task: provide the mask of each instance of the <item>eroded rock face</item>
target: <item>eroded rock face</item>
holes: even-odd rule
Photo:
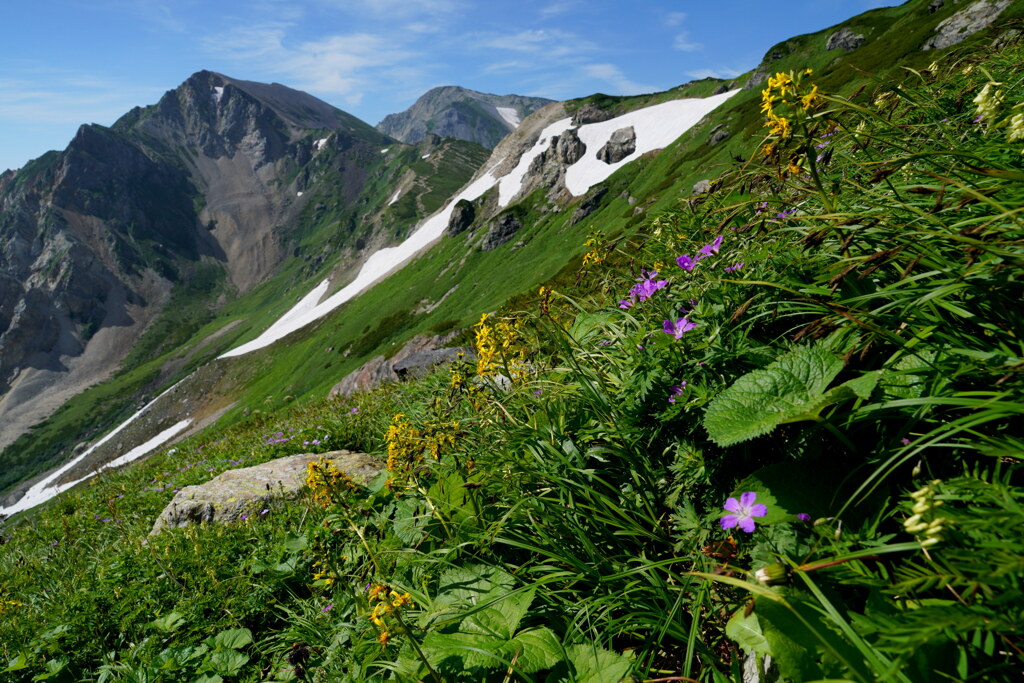
[[[179,491],[157,519],[150,534],[154,535],[165,529],[182,527],[199,523],[222,523],[238,521],[244,516],[258,516],[263,508],[275,500],[292,499],[298,496],[306,485],[307,465],[323,457],[359,484],[368,485],[383,469],[383,465],[368,455],[341,450],[322,454],[310,453],[284,457],[252,467],[226,471],[204,484],[186,487]]]
[[[523,226],[521,221],[513,214],[503,214],[490,227],[482,245],[483,251],[489,251],[494,249],[509,241]]]
[[[826,49],[831,50],[840,49],[850,51],[857,49],[865,42],[865,35],[855,33],[849,29],[845,28],[832,34],[829,38],[826,44]]]
[[[922,46],[922,50],[941,49],[960,43],[974,33],[991,25],[1010,4],[1010,0],[978,0],[971,5],[947,18],[937,26],[935,34]]]
[[[617,130],[613,133],[606,144],[598,151],[597,156],[598,159],[608,164],[613,164],[618,162],[632,154],[636,149],[636,138],[635,129],[632,126]]]
[[[475,210],[472,202],[465,199],[461,199],[454,206],[445,232],[449,236],[454,236],[460,234],[469,228],[475,219]]]
[[[586,146],[579,138],[575,129],[568,129],[561,134],[554,143],[556,153],[561,162],[567,166],[574,164],[582,158],[586,151]]]
[[[426,373],[433,365],[452,361],[462,352],[466,361],[475,361],[475,353],[468,347],[443,348],[458,335],[458,330],[443,335],[433,336],[419,335],[411,339],[393,356],[389,359],[382,355],[371,359],[345,377],[330,390],[329,396],[350,396],[356,392],[372,390],[384,382],[397,381],[408,376],[419,376]],[[444,351],[440,354],[432,353],[435,351]]]
[[[572,119],[572,125],[576,127],[586,124],[602,122],[613,118],[612,114],[592,104],[585,104],[577,110]]]

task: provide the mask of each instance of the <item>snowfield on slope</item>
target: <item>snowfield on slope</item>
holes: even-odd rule
[[[521,156],[515,168],[500,179],[493,176],[494,166],[449,201],[444,208],[430,217],[401,244],[377,251],[368,258],[354,281],[325,300],[319,301],[329,288],[329,282],[325,280],[258,337],[225,353],[221,357],[240,356],[266,347],[293,332],[326,315],[402,266],[443,234],[455,205],[460,199],[474,200],[499,183],[499,204],[505,207],[521,189],[523,180],[533,159],[548,148],[552,139],[571,127],[571,119],[566,118],[551,124],[542,131],[536,144]],[[576,132],[587,145],[586,155],[567,170],[566,181],[569,191],[576,196],[583,194],[593,185],[604,180],[620,167],[646,153],[666,146],[739,91],[734,90],[710,98],[674,100],[634,111],[604,122],[580,126]],[[636,150],[617,164],[607,164],[597,159],[596,154],[615,130],[633,126],[636,133]]]

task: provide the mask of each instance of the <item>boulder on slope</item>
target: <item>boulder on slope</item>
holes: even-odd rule
[[[238,521],[245,516],[259,515],[261,509],[274,500],[296,498],[306,485],[308,463],[324,458],[359,484],[366,485],[383,471],[383,466],[369,455],[342,450],[319,454],[307,453],[279,458],[256,466],[226,471],[203,484],[186,487],[180,490],[155,521],[150,536],[168,528],[178,528],[197,523],[222,523]]]

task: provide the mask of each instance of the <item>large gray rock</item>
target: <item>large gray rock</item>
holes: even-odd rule
[[[446,348],[419,351],[393,364],[392,368],[395,374],[401,379],[407,379],[425,376],[434,366],[455,362],[461,358],[465,359],[475,355],[472,349],[468,347],[450,347]]]
[[[523,227],[522,223],[518,217],[511,213],[507,213],[500,216],[497,220],[493,222],[486,235],[481,248],[485,251],[490,251],[506,243]]]
[[[441,349],[459,334],[457,330],[443,335],[431,336],[419,335],[406,342],[399,351],[389,359],[382,355],[373,358],[347,375],[330,390],[329,395],[347,397],[357,392],[369,391],[386,382],[399,381],[404,376],[396,370],[396,366],[404,367],[406,374],[417,361],[405,363],[407,359],[421,353]],[[466,360],[475,359],[475,354],[470,350],[459,347],[458,351],[466,352]],[[433,365],[443,361],[435,360],[429,365]]]
[[[574,164],[582,158],[586,151],[586,146],[579,138],[575,129],[568,129],[561,134],[554,143],[556,153],[560,161],[567,166]]]
[[[465,199],[460,199],[454,206],[445,232],[449,236],[454,236],[460,234],[469,228],[475,220],[475,209],[473,203]]]
[[[977,0],[977,1],[938,24],[935,34],[922,46],[922,50],[941,49],[960,43],[974,33],[991,25],[1010,4],[1010,0]]]
[[[865,35],[855,33],[849,29],[843,28],[831,35],[828,39],[826,45],[826,50],[831,50],[840,49],[850,51],[857,49],[865,42]]]
[[[366,485],[382,472],[383,466],[369,455],[341,450],[320,454],[307,453],[279,458],[256,466],[226,471],[203,484],[186,487],[179,491],[157,519],[149,535],[154,535],[167,528],[178,528],[198,523],[222,523],[238,521],[244,516],[259,515],[262,508],[275,500],[296,498],[306,485],[308,463],[324,458],[359,484]]]
[[[592,104],[585,104],[577,110],[572,119],[572,126],[578,126],[591,123],[602,122],[614,118],[612,114]]]
[[[636,149],[636,134],[634,128],[632,126],[614,131],[607,143],[598,151],[597,156],[598,159],[608,164],[613,164],[618,162],[632,154]]]

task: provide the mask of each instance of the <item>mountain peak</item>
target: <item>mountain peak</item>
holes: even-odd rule
[[[434,87],[427,91],[406,111],[386,116],[377,126],[377,130],[409,144],[415,144],[423,140],[428,133],[444,137],[453,137],[478,143],[492,149],[509,133],[516,128],[521,120],[538,109],[552,102],[548,99],[515,95],[497,95],[479,92],[453,85]]]

